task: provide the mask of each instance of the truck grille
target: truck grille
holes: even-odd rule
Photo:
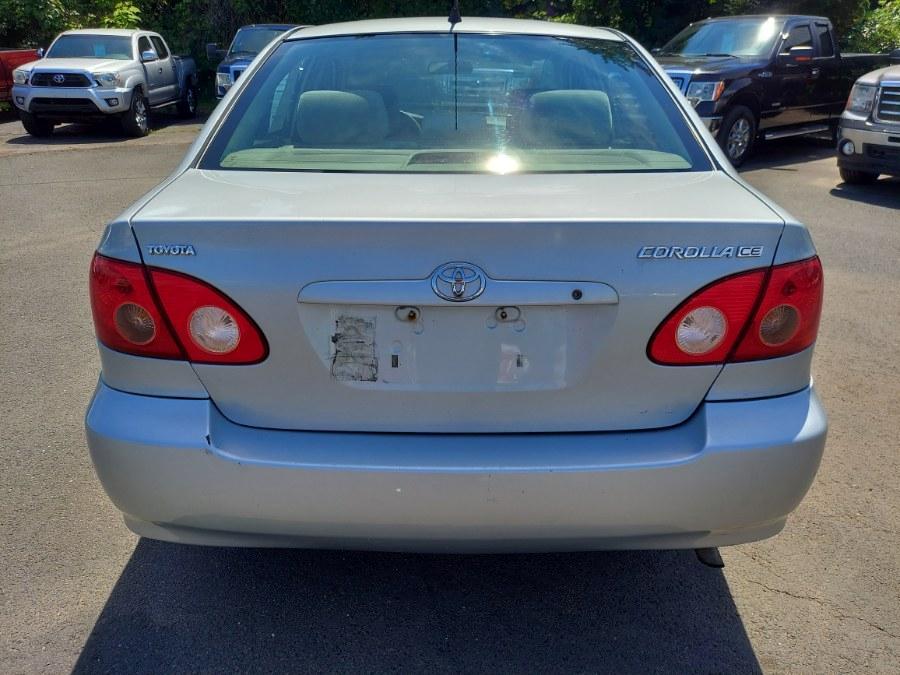
[[[879,97],[879,101],[876,113],[876,118],[878,121],[891,123],[900,123],[900,82],[893,82],[889,83],[882,83]]]
[[[73,88],[82,87],[91,87],[91,82],[88,77],[82,74],[72,73],[58,73],[40,72],[32,75],[31,80],[31,85],[40,87],[44,86],[51,87],[68,87]]]
[[[91,99],[70,98],[34,97],[31,102],[30,112],[35,113],[41,113],[50,115],[75,113],[78,114],[96,114],[100,111]]]

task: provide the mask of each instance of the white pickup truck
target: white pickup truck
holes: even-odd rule
[[[140,30],[100,29],[83,29],[63,32],[53,42],[42,59],[22,65],[14,71],[12,98],[26,131],[33,136],[49,136],[57,123],[102,119],[118,115],[124,132],[132,136],[145,136],[149,131],[149,117],[152,110],[174,105],[182,117],[192,117],[196,114],[198,94],[196,66],[192,58],[175,56],[158,33]]]

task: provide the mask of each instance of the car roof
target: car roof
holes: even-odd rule
[[[239,30],[250,29],[262,29],[287,30],[300,27],[303,25],[301,24],[277,24],[261,23],[259,24],[252,24],[241,26]]]
[[[65,35],[74,34],[105,35],[130,37],[138,33],[151,32],[138,29],[120,29],[99,28],[95,29],[78,29],[68,30],[61,33]]]
[[[453,33],[486,33],[540,35],[563,37],[601,39],[613,41],[623,41],[621,35],[609,29],[589,27],[566,23],[545,21],[492,18],[463,16],[462,21],[452,27]],[[430,17],[364,20],[308,27],[289,36],[287,40],[298,40],[314,38],[369,34],[432,32],[450,32],[451,26],[446,16]]]
[[[828,21],[827,17],[811,15],[787,14],[750,14],[746,15],[739,15],[715,17],[709,17],[702,22],[712,22],[739,19],[765,19],[770,18],[786,20],[805,20]],[[701,23],[699,21],[694,23]]]

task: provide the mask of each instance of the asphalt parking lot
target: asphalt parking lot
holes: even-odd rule
[[[179,162],[199,125],[166,124],[144,139],[123,139],[105,130],[66,129],[48,141],[27,138],[18,122],[7,116],[0,121],[0,344],[3,376],[0,391],[0,672],[332,671],[577,672],[900,672],[900,179],[860,189],[841,185],[829,147],[809,139],[771,143],[745,168],[744,177],[809,225],[826,269],[826,304],[813,372],[830,415],[831,430],[824,462],[810,493],[780,536],[770,540],[723,550],[724,571],[702,567],[691,552],[645,552],[479,557],[194,548],[137,540],[103,493],[89,463],[81,418],[97,379],[98,365],[87,297],[87,266],[105,222],[160,180]]]

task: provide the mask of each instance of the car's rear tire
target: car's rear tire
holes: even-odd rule
[[[53,134],[54,124],[48,120],[42,119],[28,112],[20,111],[20,119],[27,133],[32,136],[37,137],[48,137]]]
[[[844,183],[856,185],[867,185],[872,184],[877,181],[879,174],[855,169],[840,167],[839,170],[840,176]]]
[[[738,105],[731,108],[724,118],[717,137],[718,142],[731,162],[736,167],[741,166],[750,155],[756,138],[758,125],[756,118],[752,110],[745,106]]]
[[[178,102],[177,107],[179,116],[183,118],[188,119],[196,117],[199,95],[196,85],[191,84],[186,88],[182,97]]]
[[[131,104],[128,111],[124,113],[121,119],[121,123],[123,131],[126,135],[133,137],[142,137],[148,135],[150,128],[149,114],[150,112],[149,104],[141,88],[137,88],[133,91]]]

